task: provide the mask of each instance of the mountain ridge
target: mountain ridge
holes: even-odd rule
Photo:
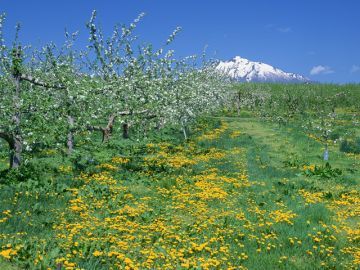
[[[252,82],[283,82],[302,83],[309,82],[309,79],[301,75],[284,71],[278,68],[272,66],[268,64],[260,62],[255,62],[239,56],[235,56],[235,57],[228,61],[220,61],[216,67],[216,69],[235,80],[239,81]]]

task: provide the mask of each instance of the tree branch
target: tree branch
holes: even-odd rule
[[[0,131],[0,138],[4,139],[9,145],[12,145],[14,140],[13,139],[12,135],[3,131]]]
[[[145,110],[139,111],[137,111],[133,112],[128,110],[126,111],[117,112],[116,114],[119,116],[133,115],[136,114],[143,114],[149,111],[146,108]]]
[[[20,80],[28,81],[29,82],[35,85],[47,88],[61,89],[65,89],[65,86],[64,86],[60,84],[56,85],[54,84],[50,84],[42,81],[37,78],[35,78],[29,75],[23,74],[20,75]]]
[[[99,131],[104,132],[107,130],[111,130],[113,127],[116,117],[120,116],[124,116],[138,114],[143,114],[149,111],[146,108],[145,110],[132,112],[128,110],[115,113],[109,116],[108,124],[105,127],[88,125],[86,128],[86,130],[91,131]],[[157,116],[155,115],[151,114],[153,115],[148,115],[147,118],[153,118]]]
[[[103,131],[104,128],[103,128],[99,126],[94,126],[88,125],[86,128],[86,130],[91,131]]]

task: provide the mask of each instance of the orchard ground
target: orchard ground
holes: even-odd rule
[[[359,193],[360,155],[340,152],[338,144],[329,142],[329,166],[323,160],[324,146],[315,134],[306,133],[295,124],[281,125],[262,121],[250,113],[242,112],[243,117],[217,117],[207,118],[199,123],[188,142],[183,142],[172,133],[148,141],[130,142],[122,148],[122,156],[118,152],[116,143],[109,143],[90,158],[84,153],[76,161],[65,159],[55,151],[48,150],[39,153],[29,170],[22,171],[26,180],[14,183],[10,181],[1,185],[0,203],[0,266],[4,269],[66,269],[319,269],[358,269],[360,264],[360,198]],[[345,118],[337,123],[339,128],[360,131]],[[48,179],[37,179],[32,170],[46,170]]]

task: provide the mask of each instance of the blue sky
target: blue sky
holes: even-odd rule
[[[17,22],[22,23],[21,40],[27,44],[40,45],[50,41],[62,43],[65,26],[71,31],[80,30],[82,40],[79,45],[84,45],[87,38],[85,24],[88,20],[93,9],[98,10],[98,19],[106,33],[111,33],[112,27],[117,23],[129,23],[141,12],[146,12],[146,16],[136,32],[143,41],[150,42],[157,46],[161,46],[175,27],[181,26],[183,30],[176,40],[172,47],[179,57],[196,54],[200,55],[206,44],[208,56],[226,60],[238,55],[251,60],[264,62],[289,72],[299,73],[317,81],[342,83],[351,82],[360,82],[360,1],[356,0],[292,0],[254,0],[250,1],[234,0],[172,0],[129,0],[125,1],[105,0],[101,1],[91,0],[62,0],[54,1],[36,0],[32,1],[20,0],[0,0],[0,11],[7,14],[5,29],[6,36],[10,39],[14,34],[14,27]]]

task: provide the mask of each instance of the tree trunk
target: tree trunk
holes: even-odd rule
[[[128,123],[123,123],[122,127],[123,129],[123,137],[124,139],[128,139],[129,137],[129,127]]]
[[[186,129],[184,126],[182,129],[183,131],[184,139],[187,140],[187,134]]]
[[[116,116],[117,115],[114,114],[110,115],[107,126],[104,128],[102,128],[103,136],[102,142],[107,142],[109,141],[112,134],[114,122],[115,122]]]
[[[160,118],[157,122],[156,126],[156,130],[160,130],[164,127],[165,123],[163,119],[164,118]]]
[[[186,126],[182,120],[182,129],[185,141],[187,140],[188,136],[187,135],[187,131]]]
[[[18,168],[21,164],[22,145],[21,126],[20,127],[21,119],[21,101],[20,97],[21,93],[20,84],[20,74],[16,70],[13,75],[14,80],[15,84],[15,93],[13,97],[13,101],[14,113],[12,119],[14,126],[14,132],[10,135],[8,140],[10,151],[10,169],[14,169]]]
[[[10,169],[14,169],[18,168],[21,164],[22,143],[22,141],[21,137],[16,136],[13,134],[8,133],[0,131],[0,138],[4,139],[8,144],[9,148],[9,159]]]
[[[19,167],[21,164],[22,143],[22,141],[21,137],[17,136],[14,136],[12,144],[8,146],[10,146],[10,167],[11,169],[15,169]]]
[[[74,135],[73,131],[74,127],[74,118],[72,116],[68,116],[69,132],[68,130],[67,141],[67,145],[68,155],[69,155],[73,152],[74,146]]]
[[[102,133],[102,142],[108,142],[110,139],[113,131],[113,127],[115,120],[117,116],[115,114],[111,114],[113,115],[110,115],[107,126],[103,127],[99,126],[88,126],[87,129],[89,131],[101,131]]]
[[[240,116],[240,103],[241,99],[240,101],[241,97],[239,93],[236,98],[236,103],[237,111],[237,115]]]

